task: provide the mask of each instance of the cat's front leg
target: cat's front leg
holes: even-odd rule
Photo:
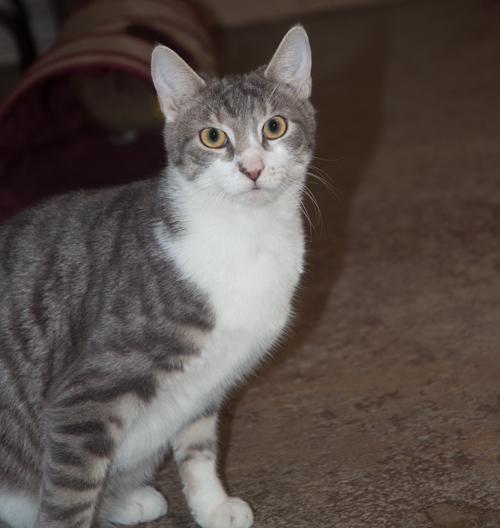
[[[107,424],[102,419],[92,419],[85,416],[81,419],[57,423],[46,436],[46,447],[43,464],[41,499],[37,528],[62,528],[73,527],[86,528],[90,527],[95,516],[98,503],[110,466],[110,458],[113,451],[114,442],[109,432]]]
[[[228,497],[216,472],[217,444],[217,415],[213,414],[201,418],[191,423],[182,429],[177,436],[174,443],[174,456],[179,468],[184,487],[184,492],[189,506],[197,523],[204,528],[249,528],[253,523],[253,514],[247,503],[238,498]]]
[[[107,480],[112,459],[123,432],[125,422],[120,415],[120,398],[110,401],[99,401],[99,391],[86,388],[82,392],[61,390],[60,395],[47,404],[44,413],[44,429],[41,497],[37,528],[90,528],[96,516],[103,489]]]

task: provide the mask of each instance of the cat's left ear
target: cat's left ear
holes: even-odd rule
[[[151,65],[152,73],[152,77],[158,96],[161,108],[168,123],[176,120],[182,108],[184,101],[195,94],[205,86],[205,82],[172,50],[164,46],[158,45],[153,51]]]
[[[265,77],[279,82],[283,82],[291,86],[295,91],[300,99],[306,99],[310,96],[312,87],[311,72],[312,59],[311,58],[311,51],[307,34],[302,26],[297,26],[288,31],[283,39],[264,73]]]

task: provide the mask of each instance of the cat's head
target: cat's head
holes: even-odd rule
[[[291,29],[285,36],[269,64],[245,76],[230,76],[220,79],[198,76],[181,58],[168,48],[158,45],[152,55],[152,75],[166,122],[165,135],[169,167],[194,187],[244,203],[265,203],[285,193],[295,197],[301,192],[314,144],[315,126],[314,111],[309,101],[311,89],[311,54],[307,35],[302,27],[298,26]]]

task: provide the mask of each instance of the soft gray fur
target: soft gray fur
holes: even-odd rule
[[[165,47],[156,51],[153,75],[166,118],[165,137],[169,165],[159,177],[116,188],[62,195],[25,210],[0,227],[0,519],[18,527],[86,528],[114,521],[129,524],[158,517],[166,512],[166,502],[151,488],[144,488],[168,449],[172,448],[183,479],[185,495],[198,523],[207,528],[246,528],[252,524],[251,511],[243,500],[226,497],[215,474],[216,442],[216,412],[227,390],[250,371],[277,340],[287,320],[302,261],[303,249],[300,204],[305,175],[312,153],[315,130],[314,112],[308,99],[310,88],[307,38],[302,28],[294,28],[287,35],[271,64],[245,76],[201,79]],[[190,197],[203,205],[221,199],[220,205],[205,220],[210,226],[214,215],[234,210],[235,225],[242,214],[259,221],[260,216],[291,218],[281,234],[263,233],[255,239],[270,236],[288,241],[276,258],[297,259],[288,279],[286,264],[262,297],[263,315],[277,321],[270,332],[256,324],[242,333],[234,352],[212,359],[211,343],[225,343],[216,299],[176,251],[186,243],[196,256],[196,233],[192,233]],[[233,167],[234,176],[246,186],[244,154],[252,141],[259,141],[263,159],[271,160],[279,141],[290,175],[279,187],[267,186],[266,171],[246,193],[220,198],[221,191],[211,194],[215,167]],[[279,140],[268,140],[256,132],[264,115],[285,117],[290,130]],[[223,149],[208,149],[200,143],[200,131],[217,123],[233,132]],[[227,290],[239,291],[240,274],[225,273]],[[136,437],[149,438],[142,453]],[[155,440],[158,427],[166,436],[162,442]],[[232,224],[233,216],[228,216],[221,225]],[[297,67],[294,56],[306,57]],[[246,203],[251,192],[260,196]],[[229,260],[234,245],[228,240]],[[268,303],[278,308],[265,312]],[[214,231],[214,244],[222,243]],[[176,64],[171,75],[169,61]]]

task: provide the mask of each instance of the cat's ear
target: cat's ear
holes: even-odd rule
[[[265,77],[279,82],[283,82],[293,87],[299,98],[305,99],[310,96],[312,87],[311,74],[311,67],[312,63],[310,46],[307,34],[301,26],[297,26],[288,31],[283,39],[264,73]]]
[[[168,123],[176,120],[184,102],[205,86],[205,82],[174,52],[165,46],[157,45],[153,51],[151,65],[152,73],[152,77],[158,96],[161,108]]]

